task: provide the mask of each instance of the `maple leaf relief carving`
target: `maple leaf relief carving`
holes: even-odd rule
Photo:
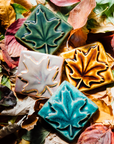
[[[48,91],[49,92],[51,96],[52,94],[50,88],[55,86],[59,83],[55,80],[58,73],[59,68],[57,67],[59,66],[56,66],[49,68],[49,64],[50,60],[47,56],[44,56],[40,61],[36,61],[30,56],[24,55],[24,58],[23,63],[26,69],[22,71],[21,72],[18,76],[22,81],[26,81],[27,82],[23,88],[22,92],[29,93],[34,91],[38,93],[35,95],[39,95],[38,96],[43,94],[47,89]]]
[[[72,99],[72,96],[69,90],[65,87],[64,91],[63,89],[62,92],[61,97],[61,101],[53,101],[53,103],[49,102],[50,106],[50,108],[51,112],[46,117],[47,120],[53,122],[53,123],[57,129],[66,130],[64,129],[69,129],[68,132],[69,132],[69,136],[72,137],[73,137],[74,133],[75,130],[73,129],[81,129],[84,125],[86,121],[86,119],[91,115],[87,112],[82,110],[82,109],[86,104],[86,99],[80,98],[79,98],[75,100]],[[84,122],[81,122],[82,121]]]
[[[67,67],[70,68],[71,72],[70,71],[69,75],[71,79],[76,81],[76,87],[79,88],[81,87],[82,81],[83,83],[86,87],[90,87],[91,85],[91,83],[99,83],[104,82],[104,78],[100,75],[100,73],[107,70],[108,69],[108,65],[104,62],[98,61],[99,51],[97,46],[95,47],[90,48],[88,52],[86,53],[82,52],[84,51],[76,50],[75,56],[74,54],[74,59],[66,59]]]
[[[24,34],[24,36],[22,38],[23,40],[31,43],[35,49],[45,48],[43,49],[45,49],[45,53],[49,53],[49,49],[57,46],[58,45],[54,42],[58,39],[63,36],[64,32],[60,31],[61,30],[56,30],[56,29],[60,23],[60,19],[56,18],[51,18],[53,19],[47,20],[47,19],[44,12],[42,12],[41,8],[39,8],[39,12],[36,12],[36,17],[35,22],[31,21],[27,22],[24,24],[29,33]]]

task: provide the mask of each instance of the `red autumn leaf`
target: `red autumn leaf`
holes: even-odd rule
[[[9,55],[7,51],[7,46],[6,48],[5,43],[3,39],[1,42],[0,40],[0,48],[2,49],[2,53],[4,61],[5,61],[10,68],[13,68],[17,66],[18,64],[18,60],[13,60]]]
[[[24,22],[26,19],[24,18],[20,18],[22,19],[19,19],[12,24],[10,25],[5,34],[5,45],[8,46],[7,51],[8,52],[10,57],[19,57],[20,55],[21,50],[26,50],[28,49],[23,46],[18,42],[17,41],[15,37],[15,34]]]
[[[50,0],[51,2],[58,6],[63,7],[61,6],[65,7],[63,6],[69,6],[74,4],[78,2],[80,2],[80,0]]]
[[[112,136],[112,132],[111,129],[101,124],[95,124],[87,128],[86,129],[80,136],[78,140],[77,144],[112,144],[112,139],[111,141]]]
[[[27,19],[23,18],[21,19],[19,19],[10,25],[5,34],[5,40],[3,40],[0,44],[0,46],[2,50],[3,57],[5,61],[8,65],[10,68],[14,68],[14,67],[18,66],[19,58],[20,54],[22,50],[27,50],[27,48],[23,46],[19,43],[18,42],[15,37],[15,34],[24,22]]]
[[[95,7],[96,5],[96,1],[94,0],[82,0],[73,10],[72,9],[68,18],[68,22],[72,25],[74,29],[77,29],[82,27],[86,24],[88,17],[91,12]]]

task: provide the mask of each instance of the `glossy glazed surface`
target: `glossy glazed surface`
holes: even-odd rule
[[[19,65],[17,77],[16,82],[16,86],[15,91],[23,94],[27,94],[32,95],[37,97],[41,96],[50,97],[57,88],[58,87],[61,80],[62,66],[63,62],[63,58],[46,54],[39,53],[30,51],[22,51],[20,60]]]
[[[15,36],[19,40],[25,45],[30,48],[36,51],[38,51],[44,53],[51,54],[55,52],[59,47],[63,41],[69,33],[72,28],[69,24],[61,19],[51,11],[42,5],[40,3],[35,9],[27,19],[20,29],[18,31]]]
[[[65,137],[67,140],[72,141],[75,137],[81,130],[88,121],[93,114],[97,111],[98,107],[89,99],[82,93],[76,88],[66,81],[64,81],[53,95],[47,102],[39,112],[38,114],[47,122]]]
[[[75,49],[65,53],[62,53],[61,55],[65,60],[65,66],[66,74],[70,83],[79,89],[79,90],[84,91],[92,89],[100,86],[106,84],[113,82],[113,76],[107,60],[106,54],[104,49],[101,43],[97,42],[92,44],[91,44],[81,47]]]

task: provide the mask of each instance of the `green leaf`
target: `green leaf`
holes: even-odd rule
[[[69,14],[64,14],[59,11],[58,10],[57,15],[59,15],[59,17],[66,21],[67,21]]]
[[[88,22],[87,23],[87,28],[91,30],[92,34],[93,33],[103,32],[114,31],[114,1],[110,0],[96,0],[96,6],[93,11],[89,18]]]
[[[2,34],[0,34],[0,41],[4,39],[6,37]]]
[[[27,132],[22,138],[28,141],[30,141],[30,144],[43,144],[45,140],[45,139],[49,134],[50,132],[45,129],[39,121],[38,121],[36,126],[34,127],[35,128],[30,131],[27,131]]]
[[[39,49],[43,47],[44,45],[45,47],[46,54],[47,53],[49,53],[49,46],[54,47],[58,45],[54,42],[61,37],[62,37],[63,33],[62,31],[57,31],[55,30],[56,28],[60,23],[60,19],[54,18],[55,19],[50,19],[49,21],[47,20],[45,15],[44,12],[43,13],[41,9],[40,8],[38,13],[36,13],[36,20],[34,23],[33,21],[27,22],[25,24],[26,29],[30,32],[28,33],[27,33],[21,38],[24,40],[28,42],[33,43],[35,49]]]
[[[105,1],[100,0],[96,0],[97,4],[94,10],[94,11],[96,14],[102,16],[100,17],[105,17],[105,18],[107,22],[111,22],[114,23],[114,16],[113,18],[114,12],[114,1],[110,0],[103,0]]]
[[[6,86],[10,89],[11,89],[11,85],[10,80],[7,76],[3,75],[1,82],[2,85],[5,86]]]
[[[70,6],[64,7],[59,7],[59,11],[56,13],[60,16],[59,17],[66,21],[68,20],[69,14],[72,9],[77,5],[80,3],[76,3],[76,4]]]
[[[25,17],[22,15],[22,14],[28,11],[26,8],[19,4],[16,3],[12,4],[12,5],[15,11],[16,15],[16,19],[23,18]]]

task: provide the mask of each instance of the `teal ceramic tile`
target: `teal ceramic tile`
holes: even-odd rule
[[[19,41],[31,49],[35,51],[37,51],[43,53],[53,54],[59,47],[63,41],[68,35],[72,28],[69,24],[60,18],[55,14],[43,5],[39,4],[27,19],[25,22],[17,32],[15,36]]]
[[[68,82],[66,81],[64,81],[59,87],[53,95],[45,104],[38,114],[48,123],[59,132],[68,140],[71,141],[75,138],[85,125],[94,113],[97,111],[98,107],[89,99],[82,93],[76,88]]]

